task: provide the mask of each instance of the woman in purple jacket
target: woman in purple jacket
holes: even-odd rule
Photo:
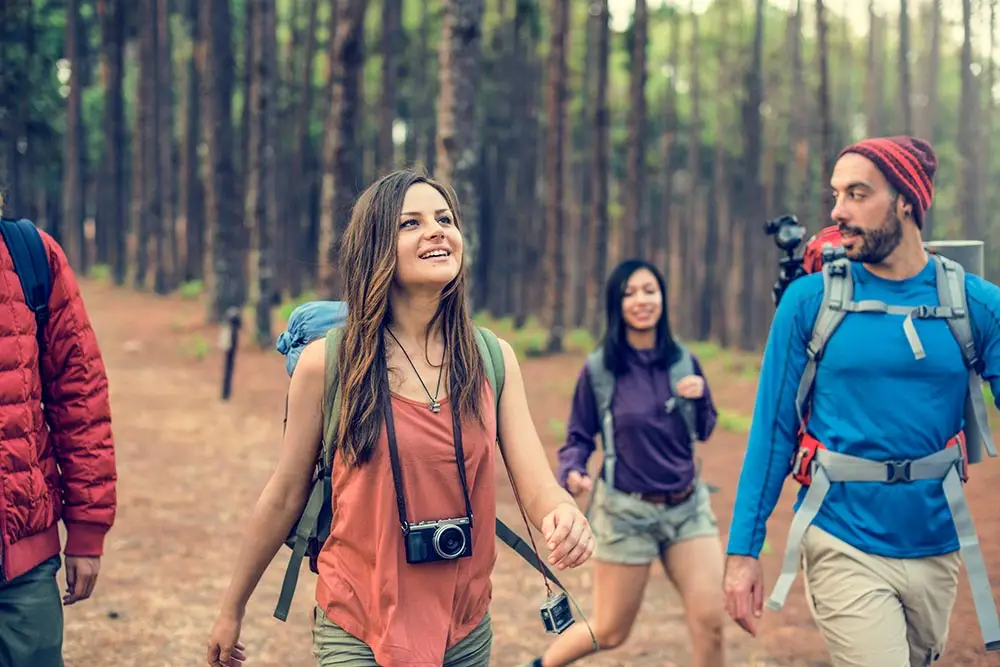
[[[694,372],[681,377],[671,387],[670,367],[681,359],[682,349],[673,338],[664,305],[665,283],[656,266],[641,260],[627,260],[614,269],[606,286],[607,323],[603,349],[605,365],[615,386],[610,406],[613,428],[614,465],[609,467],[607,455],[595,487],[585,469],[603,422],[595,397],[595,379],[584,365],[576,385],[566,443],[559,452],[558,480],[575,496],[591,493],[589,517],[596,540],[593,627],[601,650],[616,648],[626,640],[639,610],[652,561],[659,559],[683,600],[692,646],[693,667],[718,667],[724,664],[723,649],[724,600],[722,595],[723,551],[707,487],[697,475],[693,440],[707,440],[716,425],[716,411],[697,359],[691,359]],[[577,623],[564,632],[532,666],[563,666],[595,651],[587,626]],[[693,425],[686,423],[678,404],[686,399],[693,408]]]

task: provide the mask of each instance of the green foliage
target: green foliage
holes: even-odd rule
[[[564,349],[568,352],[587,354],[594,350],[597,344],[593,337],[587,329],[572,329],[566,336],[564,340]]]
[[[483,311],[474,315],[474,320],[477,324],[488,328],[509,344],[519,359],[541,355],[545,352],[548,336],[547,330],[538,324],[537,320],[529,319],[521,329],[515,328],[512,318],[504,318],[496,319]]]
[[[684,344],[703,364],[717,358],[724,352],[717,344],[711,341],[685,341]]]
[[[562,420],[554,418],[549,418],[548,425],[549,431],[553,438],[558,441],[562,441],[565,440],[567,432],[567,424]]]
[[[278,316],[283,321],[287,322],[295,308],[306,302],[318,300],[319,296],[315,291],[309,290],[304,292],[296,299],[285,300],[281,305]]]
[[[745,434],[749,433],[751,422],[751,417],[728,410],[719,408],[718,413],[717,422],[719,427],[728,432],[739,434]]]
[[[184,342],[180,351],[181,356],[189,357],[197,361],[203,361],[207,356],[210,350],[210,345],[203,335],[197,334]]]
[[[102,281],[107,281],[111,275],[111,267],[105,264],[95,264],[89,268],[89,277],[95,280]]]
[[[179,295],[184,299],[193,300],[199,298],[204,291],[204,283],[200,280],[193,280],[185,282],[181,285],[178,291]]]
[[[754,32],[754,4],[745,0],[710,0],[697,18],[698,50],[692,53],[694,20],[685,1],[650,2],[647,54],[646,185],[658,189],[663,167],[659,140],[668,120],[665,103],[669,89],[677,87],[679,133],[672,158],[676,166],[686,164],[694,118],[693,67],[698,66],[699,123],[703,174],[709,175],[717,142],[732,159],[743,153],[742,115]],[[27,95],[29,180],[54,193],[60,188],[65,136],[66,87],[59,79],[65,72],[66,3],[56,0],[32,0],[29,13],[10,9],[0,34],[0,119],[13,101]],[[789,159],[791,115],[805,108],[811,127],[810,163],[806,174],[791,174],[792,181],[804,179],[816,195],[821,164],[816,139],[818,65],[814,4],[803,3],[801,39],[805,86],[793,88],[787,2],[764,3],[762,119],[766,151],[775,159]],[[838,3],[827,3],[830,97],[836,146],[860,138],[864,129],[868,14],[844,16]],[[939,156],[933,210],[937,238],[959,234],[957,126],[968,119],[960,118],[959,30],[943,31],[934,144]],[[529,23],[542,69],[538,122],[545,128],[544,98],[551,6],[534,0],[510,0],[502,17],[499,2],[487,1],[482,27],[483,66],[477,115],[489,138],[488,112],[514,93],[501,75],[509,65],[495,37],[520,7],[530,9]],[[438,59],[444,2],[403,2],[396,115],[410,121],[423,91],[414,80],[417,72],[425,74],[430,95],[437,95]],[[289,53],[298,59],[306,29],[315,28],[317,48],[313,63],[314,110],[310,117],[309,141],[315,148],[323,146],[326,100],[331,2],[321,2],[314,26],[309,26],[304,2],[277,0],[279,73],[299,73],[300,65],[286,63]],[[610,213],[613,226],[620,224],[625,168],[633,30],[628,15],[615,17],[610,46],[608,98],[610,107]],[[88,214],[96,214],[96,188],[107,142],[100,123],[104,104],[100,73],[101,28],[94,2],[81,2],[81,23],[86,45],[82,94]],[[568,43],[568,89],[569,165],[585,165],[590,153],[588,51],[588,1],[572,2]],[[370,2],[366,14],[360,138],[367,166],[379,131],[375,122],[381,102],[381,2]],[[894,7],[882,19],[882,122],[887,131],[898,131],[898,13]],[[237,139],[241,134],[247,31],[247,0],[230,0],[235,71],[232,111]],[[140,17],[133,12],[129,27],[124,86],[127,131],[126,170],[132,161],[139,66],[134,47]],[[174,86],[164,90],[178,105],[192,47],[186,20],[175,5],[171,23]],[[919,5],[911,14],[912,76],[915,98],[921,96],[929,29]],[[546,336],[541,327],[525,327],[512,338],[524,355],[542,351]],[[277,107],[285,113],[299,101],[300,90],[297,82],[282,82],[277,89]],[[818,202],[805,211],[794,211],[812,230],[825,215]],[[678,70],[669,69],[673,17],[679,17]],[[1000,241],[1000,229],[993,206],[986,205],[990,241]],[[429,14],[428,54],[418,53],[423,13]],[[567,337],[567,349],[583,350],[591,343],[573,331]],[[768,215],[786,211],[790,202],[774,196]],[[174,136],[181,139],[181,109],[174,106]],[[985,184],[1000,176],[1000,161],[994,159]],[[988,260],[991,271],[1000,270],[1000,255],[993,253]],[[571,199],[586,196],[575,185],[566,192]],[[986,140],[999,149],[1000,132]],[[984,89],[987,74],[981,73],[976,80]],[[763,179],[773,168],[765,162]],[[977,44],[974,58],[983,60]]]

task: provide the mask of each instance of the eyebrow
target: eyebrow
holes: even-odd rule
[[[848,190],[858,187],[862,187],[870,190],[874,190],[873,186],[866,182],[861,180],[857,180],[848,183],[843,189]],[[830,188],[836,190],[837,188],[831,184]]]
[[[411,216],[414,217],[420,216],[422,214],[419,212],[411,211],[401,213],[401,217]],[[438,216],[444,213],[449,213],[451,209],[447,208],[439,209],[434,212],[434,216]]]

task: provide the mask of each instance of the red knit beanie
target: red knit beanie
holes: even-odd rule
[[[857,153],[871,160],[898,192],[902,193],[913,208],[912,214],[917,225],[922,229],[924,215],[931,205],[933,194],[933,181],[937,165],[937,157],[929,142],[907,135],[866,139],[843,149],[838,157],[850,152]]]

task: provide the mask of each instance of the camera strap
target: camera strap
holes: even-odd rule
[[[403,485],[402,473],[399,460],[390,393],[387,388],[383,395],[383,410],[386,427],[388,446],[399,517],[404,536],[408,534],[409,530]],[[464,497],[466,508],[466,514],[472,528],[473,514],[468,490],[462,439],[462,431],[457,406],[453,401],[451,404],[453,439],[460,482]],[[449,384],[449,400],[451,396],[451,388],[457,384],[452,380]]]

